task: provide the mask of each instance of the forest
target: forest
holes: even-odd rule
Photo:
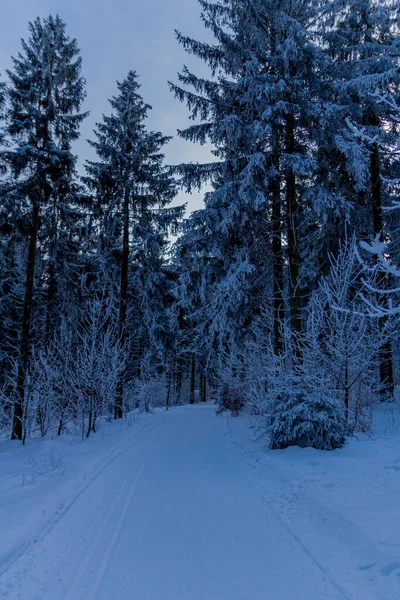
[[[85,72],[78,41],[68,36],[68,27],[59,15],[33,20],[10,69],[2,74],[0,93],[0,430],[20,441],[77,431],[83,439],[95,433],[100,419],[122,419],[131,411],[215,401],[217,411],[238,414],[244,406],[256,417],[260,434],[272,450],[295,445],[330,450],[342,447],[348,435],[369,430],[374,405],[395,402],[400,369],[400,159],[400,2],[390,0],[200,0],[202,22],[215,41],[209,44],[176,31],[177,43],[208,67],[209,78],[200,77],[184,66],[169,84],[171,94],[184,105],[193,124],[176,132],[181,139],[212,148],[213,162],[166,165],[163,151],[171,138],[148,127],[150,107],[142,97],[136,64],[116,86],[114,94],[89,143],[96,156],[92,161],[73,153],[84,118]],[[205,190],[203,206],[191,213],[176,202],[177,191]]]

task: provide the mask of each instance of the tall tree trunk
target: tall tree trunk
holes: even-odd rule
[[[203,370],[202,369],[201,380],[201,401],[203,402],[207,402],[207,376],[205,371]]]
[[[196,363],[196,359],[194,351],[191,356],[191,363],[190,384],[190,396],[189,403],[194,405],[195,401],[195,379]]]
[[[279,146],[276,132],[273,133],[272,166],[274,173],[270,185],[272,196],[272,240],[271,244],[273,257],[273,316],[274,338],[274,351],[276,355],[280,355],[283,350],[282,330],[284,319],[283,278],[282,234],[281,207],[281,194],[279,174]]]
[[[129,194],[127,190],[124,197],[123,214],[123,245],[121,269],[120,290],[119,319],[119,342],[121,355],[125,351],[126,331],[127,302],[128,290],[129,251]],[[117,384],[114,412],[114,418],[118,419],[123,417],[123,392],[125,373],[125,367],[120,365]]]
[[[45,347],[47,351],[53,331],[52,330],[53,325],[52,321],[55,301],[57,293],[56,264],[57,238],[56,206],[54,204],[53,208],[52,231],[52,237],[49,255],[49,262],[48,275],[49,279],[48,284],[48,289],[46,305],[46,318],[45,341]]]
[[[371,181],[372,211],[374,237],[378,237],[383,242],[383,219],[382,208],[381,175],[379,149],[376,143],[372,147],[370,159]],[[380,348],[379,355],[380,389],[381,401],[393,400],[394,394],[394,386],[393,363],[391,343],[388,339]],[[382,288],[387,287],[387,275],[381,274],[379,283]],[[385,326],[385,320],[382,318],[382,330]]]
[[[57,284],[55,266],[54,261],[53,263],[54,258],[52,256],[49,266],[48,273],[49,277],[47,298],[46,307],[46,320],[45,343],[46,351],[49,345],[53,331],[53,327],[52,318],[57,291]]]
[[[30,230],[27,265],[24,302],[19,352],[17,379],[17,397],[14,406],[13,425],[11,439],[23,440],[23,427],[26,375],[30,351],[31,341],[31,322],[35,267],[37,247],[37,238],[39,229],[40,215],[40,205],[37,200],[33,203],[32,212],[32,220]]]
[[[280,143],[278,130],[275,124],[272,134],[272,147],[271,166],[274,172],[270,184],[270,190],[272,198],[272,241],[271,246],[273,258],[273,319],[274,341],[274,352],[277,356],[281,355],[283,348],[283,339],[284,307],[283,288],[284,280],[283,271],[282,236],[281,184],[280,173]],[[277,51],[277,37],[275,29],[271,30],[271,53],[272,57],[276,57]],[[274,67],[272,71],[276,76]]]
[[[175,384],[175,386],[176,402],[178,406],[180,404],[182,387],[182,360],[180,356],[178,359],[177,366],[177,370]]]
[[[347,350],[346,348],[345,365],[345,415],[347,422],[349,419],[349,412],[350,396],[349,375],[349,362],[347,354]]]
[[[174,376],[175,366],[175,362],[173,356],[169,361],[169,367],[167,371],[167,388],[166,401],[165,406],[167,411],[170,405],[171,394],[172,384]]]
[[[183,375],[184,367],[184,360],[181,352],[183,331],[184,327],[184,310],[180,305],[178,316],[178,333],[179,331],[177,347],[176,368],[175,392],[176,396],[176,403],[179,404],[181,400],[182,384]]]
[[[294,334],[301,334],[302,330],[301,305],[301,290],[299,280],[300,258],[298,239],[298,206],[296,190],[296,178],[292,168],[288,167],[285,178],[286,188],[287,220],[287,250],[289,274],[289,291],[290,313],[291,328]],[[294,114],[289,114],[286,118],[286,139],[285,150],[288,155],[294,154],[295,150]],[[295,352],[298,358],[300,357],[300,347],[296,339],[295,348]]]

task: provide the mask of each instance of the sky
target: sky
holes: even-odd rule
[[[168,87],[168,80],[177,81],[177,73],[185,63],[198,74],[206,75],[206,68],[200,61],[186,54],[175,38],[175,29],[202,41],[209,40],[210,36],[200,19],[200,7],[197,0],[0,0],[0,77],[5,80],[5,70],[11,67],[10,56],[17,54],[20,49],[20,39],[28,37],[27,24],[38,16],[43,17],[58,13],[67,25],[67,34],[77,39],[83,62],[83,73],[87,82],[87,96],[84,107],[90,114],[81,126],[81,137],[75,148],[81,163],[87,158],[94,157],[86,139],[93,138],[92,132],[96,122],[111,111],[107,99],[116,94],[116,81],[122,81],[130,69],[137,71],[142,88],[141,93],[145,101],[152,106],[147,127],[175,137],[168,145],[165,152],[168,164],[177,164],[181,162],[199,162],[212,160],[209,149],[186,142],[176,137],[176,130],[184,128],[189,123],[187,107],[174,98]],[[188,212],[202,206],[203,193],[190,195],[181,191],[175,203],[188,202]]]

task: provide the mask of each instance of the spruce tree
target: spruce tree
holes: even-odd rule
[[[14,242],[12,236],[13,222],[15,225],[15,219],[11,218],[12,212],[12,207],[10,203],[6,203],[2,195],[2,189],[4,185],[4,178],[6,175],[6,165],[3,153],[5,141],[4,136],[4,114],[6,94],[5,83],[0,81],[0,282],[0,296],[2,300],[0,304],[0,386],[3,386],[11,365],[7,338],[9,333],[8,320],[12,312],[12,302],[10,296],[10,290],[11,278],[10,276],[11,266],[15,253]]]
[[[394,161],[387,148],[396,145],[396,131],[390,125],[392,108],[380,100],[381,96],[393,95],[397,101],[400,79],[399,69],[400,47],[398,41],[398,27],[400,20],[400,8],[397,3],[384,0],[347,0],[341,3],[334,3],[333,23],[330,35],[330,47],[335,63],[335,97],[346,113],[337,134],[337,144],[346,159],[346,167],[349,174],[349,183],[347,193],[352,195],[355,210],[352,221],[353,227],[361,239],[389,242],[397,224],[391,224],[390,215],[384,211],[391,204],[394,188],[387,183],[388,179],[398,179],[400,174],[398,161]],[[391,341],[386,341],[380,350],[380,378],[382,399],[393,398],[394,386]],[[382,279],[381,288],[386,284]]]
[[[11,195],[18,208],[23,225],[27,249],[26,274],[19,347],[18,368],[12,437],[21,440],[24,435],[23,426],[25,387],[32,341],[32,316],[39,235],[51,211],[53,222],[50,249],[52,255],[57,236],[56,227],[58,204],[65,196],[73,178],[76,159],[71,150],[71,144],[79,136],[79,126],[85,115],[79,111],[85,95],[85,82],[81,74],[81,60],[76,40],[68,38],[66,28],[59,16],[50,16],[44,20],[38,18],[29,25],[30,38],[26,41],[22,40],[22,50],[13,60],[13,67],[8,73],[10,81],[7,92],[9,103],[6,131],[12,144],[5,152],[4,156],[12,175],[12,183],[3,188],[3,196]],[[55,282],[54,264],[51,259],[49,263],[48,306],[50,311]]]
[[[183,207],[171,208],[167,206],[175,196],[176,191],[174,182],[164,167],[162,149],[169,139],[159,132],[147,131],[145,124],[150,106],[145,103],[139,93],[140,86],[135,72],[131,71],[123,82],[117,83],[119,94],[110,100],[112,112],[99,123],[95,132],[96,140],[91,143],[97,153],[98,161],[88,161],[86,182],[96,193],[101,221],[101,253],[109,268],[113,270],[119,279],[117,296],[119,300],[119,340],[121,352],[126,352],[128,328],[132,328],[137,341],[136,374],[139,370],[147,335],[155,335],[160,316],[155,313],[162,307],[166,277],[164,269],[168,230],[177,223],[183,212]],[[123,390],[126,371],[125,366],[120,369],[115,401],[115,419],[123,416]],[[128,322],[128,307],[133,309]]]
[[[184,138],[197,143],[212,142],[217,160],[214,164],[180,165],[177,169],[187,190],[210,181],[214,190],[205,196],[205,209],[192,215],[186,228],[187,246],[205,258],[202,323],[212,322],[207,329],[212,340],[217,339],[221,349],[226,350],[230,343],[239,344],[264,302],[272,299],[274,348],[277,355],[282,351],[282,326],[285,314],[284,299],[285,294],[291,329],[299,335],[302,330],[301,312],[305,302],[301,292],[310,262],[306,261],[312,229],[318,229],[334,214],[344,215],[344,202],[324,177],[317,157],[324,143],[323,132],[332,109],[327,78],[329,59],[323,51],[315,24],[322,20],[322,4],[317,1],[301,2],[243,1],[225,0],[214,4],[202,1],[203,21],[216,37],[216,45],[204,44],[178,34],[178,39],[187,51],[201,58],[211,69],[211,79],[202,79],[185,69],[179,76],[180,84],[170,86],[179,100],[187,102],[192,118],[202,121],[178,133]]]

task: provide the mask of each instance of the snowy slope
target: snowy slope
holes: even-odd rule
[[[299,449],[267,454],[262,445],[249,439],[248,418],[216,418],[213,405],[178,408],[143,418],[132,427],[108,425],[88,443],[46,442],[21,448],[7,442],[2,447],[0,467],[1,494],[0,499],[0,598],[32,600],[77,599],[200,600],[324,600],[397,600],[400,596],[400,546],[385,546],[382,542],[395,543],[400,533],[394,495],[399,487],[398,472],[389,469],[394,481],[386,487],[387,503],[377,508],[377,497],[354,489],[362,468],[362,477],[377,476],[377,464],[370,461],[367,453],[380,452],[387,443],[394,464],[399,445],[395,434],[377,441],[351,442],[344,450],[329,454]],[[391,521],[390,533],[377,535],[377,528],[362,525],[367,509],[387,512],[381,521]],[[31,456],[39,467],[49,464],[48,471],[29,483],[29,474],[15,474],[22,463],[31,464]],[[60,443],[66,444],[60,467],[57,460]],[[351,503],[359,501],[360,515]],[[346,467],[351,475],[346,479]]]

